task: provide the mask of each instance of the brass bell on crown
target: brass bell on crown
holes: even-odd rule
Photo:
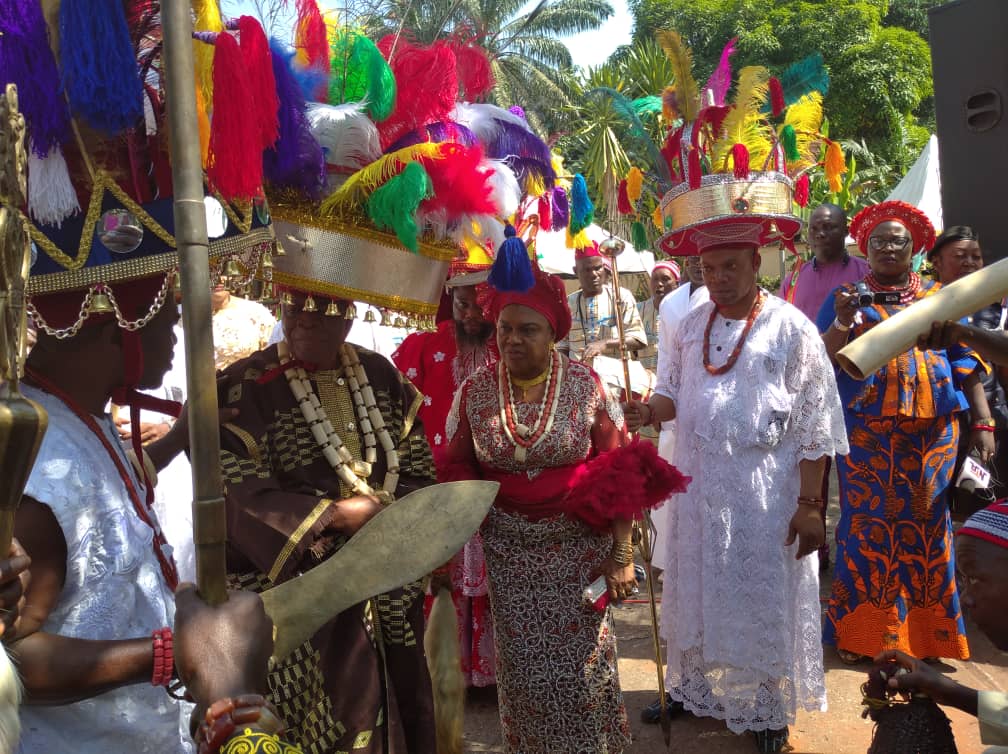
[[[88,312],[91,314],[102,314],[113,313],[115,309],[103,288],[96,288],[93,292],[88,305]]]
[[[288,305],[293,305],[293,299],[291,293],[288,291],[284,291],[281,296],[281,304]]]
[[[317,311],[317,306],[315,301],[313,297],[309,295],[306,298],[302,307],[302,311],[312,313]]]
[[[345,310],[344,314],[344,318],[348,320],[355,320],[357,317],[357,310],[355,305],[353,302],[349,302]]]
[[[273,256],[269,251],[265,251],[262,256],[260,264],[260,268],[264,271],[268,270],[272,270],[274,266],[273,260]]]
[[[233,279],[242,277],[243,273],[236,260],[233,257],[228,259],[225,265],[221,276]]]
[[[338,304],[334,301],[330,301],[325,311],[325,316],[332,317],[338,317],[341,313]]]
[[[373,309],[369,308],[366,312],[364,316],[364,322],[374,324],[377,320],[377,319],[374,313]]]

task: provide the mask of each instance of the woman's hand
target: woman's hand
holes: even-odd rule
[[[653,412],[649,405],[640,401],[634,400],[630,400],[623,404],[623,409],[628,431],[632,433],[638,431],[643,425],[652,423],[653,416]]]
[[[986,464],[993,458],[995,451],[995,447],[994,432],[983,430],[972,429],[969,436],[969,441],[968,450],[976,453],[980,461]]]
[[[604,576],[607,584],[610,601],[621,601],[636,593],[637,584],[633,564],[629,564],[625,566],[619,564],[610,556],[594,571],[591,577],[592,581],[600,575]]]
[[[834,306],[837,320],[846,327],[850,327],[853,325],[855,316],[859,308],[857,292],[852,289],[844,288],[839,288],[834,294]]]
[[[798,539],[798,550],[794,559],[799,560],[817,551],[825,542],[825,528],[819,510],[814,506],[802,504],[798,504],[797,509],[790,520],[787,539],[784,546],[790,546]]]

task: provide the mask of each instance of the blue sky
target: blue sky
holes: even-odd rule
[[[630,42],[633,23],[626,0],[610,0],[614,8],[614,14],[600,29],[575,35],[564,40],[570,49],[575,64],[584,67],[596,66],[604,62],[617,47]],[[224,15],[233,16],[254,12],[254,6],[251,0],[222,0]],[[335,2],[331,0],[319,0],[322,8],[345,6],[347,1]],[[292,9],[294,3],[288,2]]]

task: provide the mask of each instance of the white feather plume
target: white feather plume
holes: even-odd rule
[[[493,171],[490,180],[490,184],[492,188],[491,199],[497,207],[501,217],[509,218],[518,210],[523,192],[515,174],[505,162],[500,160],[485,160],[486,166]]]
[[[491,257],[505,240],[505,225],[498,218],[491,215],[473,215],[464,219],[452,232],[452,239],[458,244],[465,247],[467,241],[489,249]]]
[[[327,164],[346,170],[354,172],[378,159],[382,154],[378,132],[374,124],[363,112],[366,102],[356,102],[335,106],[318,103],[308,103],[306,114],[313,134],[323,148]]]
[[[495,144],[500,137],[503,123],[517,126],[529,132],[533,133],[528,123],[521,117],[503,108],[489,104],[480,104],[457,102],[452,114],[451,119],[469,128],[483,144]]]

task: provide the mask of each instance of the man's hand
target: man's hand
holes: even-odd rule
[[[784,546],[791,546],[797,537],[799,546],[795,558],[799,560],[818,550],[825,542],[825,527],[818,509],[810,505],[798,504],[797,508],[789,523],[788,535]]]
[[[929,331],[919,336],[917,342],[918,349],[931,350],[945,349],[957,343],[962,342],[967,338],[971,328],[954,321],[937,321],[932,323]]]
[[[336,514],[328,529],[348,536],[352,536],[375,515],[385,507],[377,497],[366,495],[359,495],[332,502]]]
[[[172,427],[171,423],[166,421],[157,423],[149,422],[140,422],[141,438],[141,443],[145,445],[160,439],[169,433]],[[117,429],[122,440],[131,440],[132,436],[131,423],[129,418],[120,418],[117,422]]]
[[[889,689],[906,693],[919,692],[928,695],[938,704],[954,706],[976,715],[976,692],[954,681],[931,667],[924,662],[898,650],[886,650],[878,655],[874,661],[878,664],[892,663],[910,672],[899,674],[892,674],[887,681]],[[972,710],[970,709],[972,696]]]
[[[603,341],[598,341],[587,344],[583,351],[580,361],[585,364],[590,365],[593,360],[599,355],[603,355],[606,349],[606,343]]]
[[[177,672],[201,710],[219,699],[246,694],[265,694],[267,690],[267,664],[273,649],[273,623],[265,613],[260,596],[251,592],[229,592],[227,603],[212,608],[200,598],[193,583],[183,583],[176,592],[175,653]]]
[[[638,431],[643,425],[652,423],[653,412],[649,405],[640,401],[635,400],[631,400],[623,404],[623,409],[628,431],[632,433]]]
[[[0,636],[16,634],[17,625],[24,602],[24,595],[30,581],[30,573],[29,568],[31,561],[18,541],[13,539],[7,558],[0,560]]]

